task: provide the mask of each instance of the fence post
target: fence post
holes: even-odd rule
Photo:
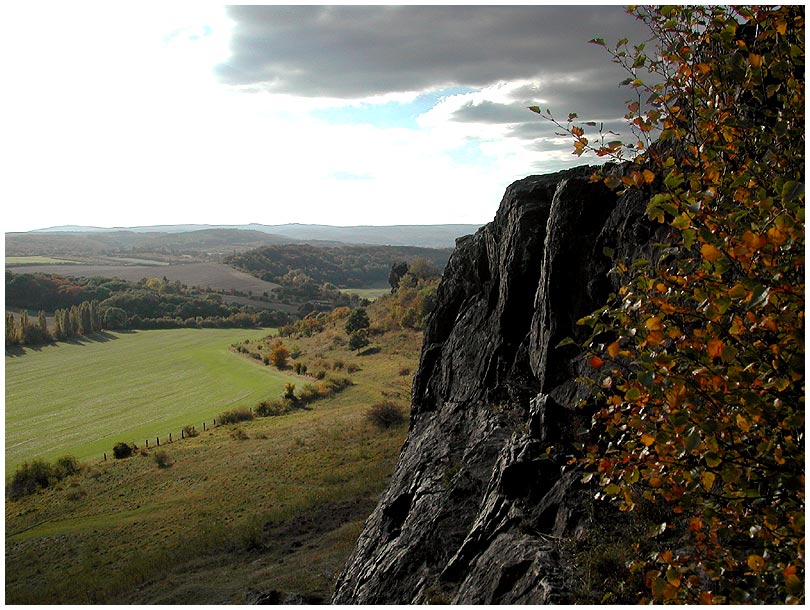
[[[159,437],[156,437],[156,442],[157,446],[160,446]]]
[[[171,444],[172,440],[172,433],[169,433],[169,441]]]
[[[185,430],[181,429],[181,440],[184,439],[184,431]]]
[[[107,455],[105,451],[104,454],[104,461],[107,461]]]
[[[204,420],[203,422],[203,428],[204,432],[206,429],[206,425]]]
[[[145,440],[146,448],[150,447],[149,446],[149,442],[148,439]]]

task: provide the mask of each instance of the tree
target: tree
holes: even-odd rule
[[[51,335],[48,330],[46,314],[44,311],[39,311],[38,316],[38,331],[40,335],[40,340],[43,342],[49,341],[51,339]]]
[[[574,153],[633,161],[629,167],[609,169],[593,177],[616,189],[651,189],[646,214],[670,230],[656,259],[630,267],[617,259],[613,271],[622,278],[622,287],[605,307],[581,321],[594,331],[587,345],[601,404],[593,420],[599,436],[584,448],[588,476],[601,484],[601,493],[628,512],[645,503],[668,505],[679,523],[662,523],[658,532],[672,532],[652,558],[640,557],[632,567],[643,573],[655,601],[801,603],[804,599],[804,8],[799,6],[672,6],[631,9],[654,33],[655,49],[621,40],[613,49],[596,39],[629,74],[625,83],[633,92],[626,117],[634,132],[632,141],[606,140],[604,133],[592,143],[584,133],[596,123],[578,123],[575,113],[561,127],[574,138]]]
[[[103,316],[103,322],[101,327],[114,330],[117,329],[123,329],[127,327],[127,314],[123,309],[116,307],[109,307],[105,309]]]
[[[278,369],[282,369],[287,367],[289,356],[289,350],[279,341],[277,341],[271,351],[269,358],[270,362]]]
[[[361,349],[369,344],[369,341],[367,333],[365,329],[361,329],[355,331],[350,334],[349,339],[348,345],[349,349],[354,351]]]
[[[345,326],[346,333],[350,335],[356,331],[369,328],[370,324],[367,312],[364,308],[357,308],[351,312]]]
[[[13,313],[9,312],[6,312],[6,320],[5,343],[7,347],[10,346],[19,344],[19,335],[16,322]]]

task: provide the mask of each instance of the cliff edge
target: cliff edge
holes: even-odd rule
[[[563,338],[585,339],[575,321],[604,304],[616,287],[611,285],[609,250],[628,261],[646,255],[652,244],[654,227],[644,217],[645,199],[638,191],[619,197],[600,182],[590,182],[594,167],[582,167],[553,174],[524,178],[507,189],[494,220],[473,235],[459,239],[438,290],[437,305],[426,326],[420,364],[414,380],[409,434],[392,481],[369,519],[337,583],[333,603],[565,603],[574,601],[564,575],[558,541],[588,527],[579,473],[564,458],[579,429],[589,427],[590,411],[576,406],[587,395],[574,379],[589,373],[582,351],[575,345],[557,346]]]

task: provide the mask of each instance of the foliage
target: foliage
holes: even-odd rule
[[[368,334],[366,330],[357,330],[352,332],[349,337],[348,348],[353,351],[359,350],[369,345]]]
[[[626,512],[648,503],[669,503],[686,532],[676,545],[662,540],[659,553],[635,559],[633,570],[644,575],[653,600],[701,603],[804,601],[804,8],[799,6],[719,7],[667,7],[630,9],[652,29],[656,48],[621,41],[612,49],[596,39],[630,75],[625,82],[634,92],[626,117],[634,131],[633,141],[589,141],[575,114],[561,127],[574,138],[574,153],[592,152],[601,157],[632,160],[631,167],[609,170],[594,178],[621,190],[644,187],[652,191],[647,208],[648,217],[670,228],[656,260],[614,264],[622,287],[606,307],[581,321],[593,329],[590,360],[604,403],[594,418],[602,437],[585,448],[591,475],[602,487],[600,494],[616,501]],[[662,522],[656,534],[674,530],[677,524]]]
[[[346,333],[350,335],[356,331],[367,329],[370,325],[369,318],[367,312],[364,308],[357,308],[352,311],[345,325]]]
[[[182,427],[181,436],[183,438],[192,438],[200,435],[195,426],[191,425],[187,425]]]
[[[268,281],[279,283],[286,287],[293,286],[292,277],[284,277],[293,269],[300,276],[305,274],[315,287],[328,283],[336,286],[361,288],[374,285],[381,286],[387,284],[392,264],[402,261],[411,261],[417,258],[426,259],[439,268],[443,268],[452,250],[398,246],[358,246],[318,247],[305,244],[284,244],[267,246],[234,255],[226,259],[226,263]]]
[[[240,408],[222,412],[216,417],[216,421],[221,425],[234,424],[239,422],[252,420],[254,416],[250,409],[246,408]]]
[[[370,407],[366,414],[366,418],[374,425],[385,429],[402,424],[406,419],[401,409],[394,403],[390,401],[382,401]]]
[[[46,488],[63,479],[78,472],[80,468],[78,460],[72,456],[64,456],[59,458],[53,464],[40,460],[35,460],[30,463],[26,462],[16,470],[6,488],[7,496],[11,499],[17,499],[35,492],[39,489]]]
[[[289,350],[284,346],[280,340],[273,345],[269,356],[269,360],[271,364],[280,370],[287,367],[290,354]]]
[[[124,442],[118,442],[113,448],[113,456],[117,459],[123,459],[129,457],[133,454],[133,446]]]
[[[162,450],[157,450],[152,454],[152,458],[159,468],[166,468],[171,467],[172,463],[166,451]]]

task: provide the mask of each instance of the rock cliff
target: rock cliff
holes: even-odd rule
[[[333,603],[563,603],[573,601],[561,565],[558,540],[588,526],[578,474],[563,458],[578,429],[589,424],[590,413],[576,406],[585,395],[574,379],[589,372],[583,354],[575,345],[557,346],[564,337],[582,338],[575,321],[603,304],[612,290],[606,247],[631,260],[651,247],[653,227],[644,219],[644,200],[638,193],[618,197],[599,182],[588,181],[594,168],[583,167],[550,175],[528,177],[509,186],[493,221],[475,234],[458,240],[438,291],[437,306],[426,327],[419,369],[414,379],[409,435],[389,486],[368,521],[337,584]]]

